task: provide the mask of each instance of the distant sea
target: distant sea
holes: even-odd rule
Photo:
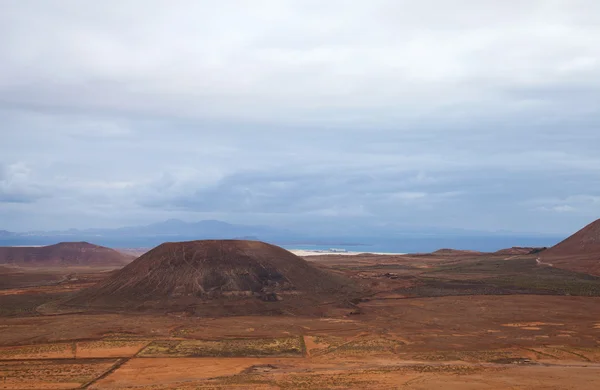
[[[535,247],[551,247],[566,237],[534,236],[441,236],[424,236],[377,239],[372,237],[358,238],[338,238],[295,241],[288,239],[262,239],[265,241],[288,249],[313,250],[343,249],[350,252],[410,253],[425,252],[431,252],[443,248],[471,250],[490,252],[514,246]],[[127,248],[154,247],[165,241],[183,241],[201,239],[203,237],[178,237],[174,236],[164,237],[111,237],[99,236],[77,237],[38,237],[30,236],[28,237],[10,237],[0,239],[0,246],[34,246],[54,244],[63,241],[86,241],[96,244],[116,248]]]
[[[515,246],[528,247],[550,247],[564,239],[564,237],[532,236],[477,236],[473,237],[463,236],[433,236],[431,237],[416,237],[410,238],[402,237],[395,239],[382,240],[369,243],[365,238],[361,243],[348,245],[347,243],[337,244],[333,242],[330,244],[281,244],[285,249],[312,250],[343,249],[349,252],[405,253],[432,252],[439,249],[445,248],[491,252]]]

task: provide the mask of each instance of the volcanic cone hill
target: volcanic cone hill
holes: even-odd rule
[[[566,239],[540,254],[540,259],[543,263],[550,264],[556,267],[575,271],[584,272],[596,275],[600,275],[600,220],[596,220]]]
[[[132,261],[134,257],[120,253],[113,249],[92,244],[85,242],[63,242],[53,245],[38,247],[0,247],[0,264],[12,265],[23,267],[43,267],[66,266],[121,267]]]
[[[321,303],[335,301],[349,301],[357,289],[350,281],[343,277],[320,269],[280,247],[256,241],[232,240],[205,240],[162,244],[146,253],[110,277],[96,285],[75,295],[64,305],[97,309],[157,309],[169,311],[183,310],[195,314],[217,315],[283,313],[287,312],[298,313],[314,312]]]

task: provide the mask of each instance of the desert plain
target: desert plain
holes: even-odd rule
[[[429,254],[399,255],[311,256],[306,258],[314,267],[350,280],[363,288],[360,296],[338,306],[323,302],[324,309],[307,315],[265,312],[252,315],[197,315],[187,310],[157,312],[150,310],[57,310],[57,303],[118,273],[118,267],[74,266],[27,267],[15,265],[0,266],[0,389],[434,389],[600,389],[600,276],[556,267],[540,260],[540,252],[516,249],[492,253],[445,250]]]

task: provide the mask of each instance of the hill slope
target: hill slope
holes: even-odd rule
[[[566,239],[549,249],[541,253],[540,258],[542,262],[551,264],[556,267],[594,274],[600,276],[600,220],[596,220]]]
[[[540,247],[510,247],[512,248],[507,248],[496,251],[494,254],[501,255],[523,255],[536,254],[546,250],[546,248]]]
[[[93,287],[79,293],[65,304],[71,306],[115,309],[147,308],[171,311],[184,310],[198,314],[224,315],[229,314],[247,314],[314,311],[316,304],[357,291],[347,279],[320,269],[280,247],[256,241],[230,240],[204,240],[163,244],[146,253],[119,271],[113,276]]]
[[[14,265],[24,267],[30,266],[34,267],[45,266],[123,266],[132,261],[134,257],[123,254],[112,249],[84,242],[64,242],[58,244],[40,247],[0,247],[0,264]]]

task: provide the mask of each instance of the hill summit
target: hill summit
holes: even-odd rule
[[[540,257],[543,262],[551,264],[557,267],[599,275],[600,275],[600,219],[586,226],[558,244],[541,253]]]
[[[258,241],[236,240],[203,240],[186,242],[164,243],[146,253],[107,279],[92,287],[79,293],[65,304],[72,306],[113,309],[158,309],[170,311],[184,310],[195,314],[251,314],[269,312],[303,312],[314,310],[316,305],[335,296],[341,297],[356,290],[346,278],[323,270],[279,247]]]
[[[134,257],[120,253],[110,248],[96,245],[86,242],[62,242],[54,245],[35,247],[0,247],[0,264],[8,264],[22,267],[33,266],[110,266],[121,267],[132,261]]]

